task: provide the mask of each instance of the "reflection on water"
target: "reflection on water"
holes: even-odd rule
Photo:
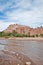
[[[4,45],[0,45],[0,50],[3,50],[4,49]]]
[[[0,40],[0,50],[4,50],[6,42],[5,40]]]
[[[26,41],[14,40],[0,40],[0,42],[1,44],[2,42],[2,46],[0,43],[0,48],[1,49],[3,49],[5,47],[6,49],[7,50],[11,50],[9,51],[14,50],[12,51],[16,50],[16,51],[28,56],[29,57],[38,65],[43,65],[43,41]],[[5,45],[3,44],[6,44],[6,43],[10,45],[6,45],[6,48]]]

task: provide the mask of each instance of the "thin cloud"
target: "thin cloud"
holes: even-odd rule
[[[13,22],[13,23],[19,23],[19,24],[27,25],[32,27],[37,27],[37,26],[40,26],[43,25],[43,0],[0,0],[0,22],[1,23],[0,26],[2,26],[2,30],[4,28],[5,29],[10,24]],[[3,28],[3,24],[5,25]],[[7,23],[9,24],[6,26]],[[1,30],[1,27],[0,27],[0,30]],[[2,24],[2,23],[4,23]],[[1,22],[2,22],[2,23]],[[11,23],[10,22],[11,22]],[[40,24],[39,23],[40,23]],[[6,26],[6,27],[5,27]]]

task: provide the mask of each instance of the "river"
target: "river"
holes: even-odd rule
[[[43,65],[43,41],[30,41],[26,40],[28,41],[24,40],[25,41],[21,40],[0,40],[0,50],[9,50],[9,51],[13,50],[14,52],[14,50],[25,55],[31,59],[32,61],[38,65]]]

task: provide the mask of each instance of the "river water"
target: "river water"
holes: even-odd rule
[[[32,61],[38,65],[43,65],[43,41],[30,41],[26,40],[28,41],[24,40],[25,41],[21,40],[23,41],[19,40],[0,40],[0,50],[6,50],[4,49],[9,50],[14,50],[12,51],[16,50],[16,51],[21,53],[25,55],[31,59]],[[5,44],[10,44],[8,45]],[[13,44],[14,44],[14,45],[13,46]]]

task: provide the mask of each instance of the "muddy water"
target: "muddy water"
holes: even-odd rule
[[[6,42],[5,40],[0,40],[0,50],[4,50]]]
[[[23,62],[25,62],[29,60],[29,63],[31,61],[32,64],[31,65],[35,65],[36,64],[36,65],[43,65],[43,41],[0,40],[0,51],[1,53],[0,53],[0,59],[2,57],[3,60],[5,58],[5,61],[7,56],[7,60],[11,61],[10,63],[14,61],[11,61],[11,60],[14,60],[16,62],[14,64],[17,65],[17,64],[19,65],[18,62],[20,63],[20,65],[24,65]],[[32,63],[32,61],[33,61],[35,64]],[[7,64],[6,65],[8,65],[8,62],[6,62]],[[28,56],[30,59],[28,59]],[[27,59],[26,58],[27,57]],[[11,59],[11,58],[13,58]],[[30,59],[32,59],[30,60]],[[31,60],[33,60],[31,61]],[[25,55],[25,56],[24,56]],[[18,57],[17,57],[18,56]],[[18,58],[19,58],[19,59]],[[23,61],[24,60],[24,61]],[[1,65],[1,64],[0,64]],[[4,64],[5,65],[5,64]],[[9,64],[10,65],[10,64]],[[12,65],[13,65],[13,64]]]

